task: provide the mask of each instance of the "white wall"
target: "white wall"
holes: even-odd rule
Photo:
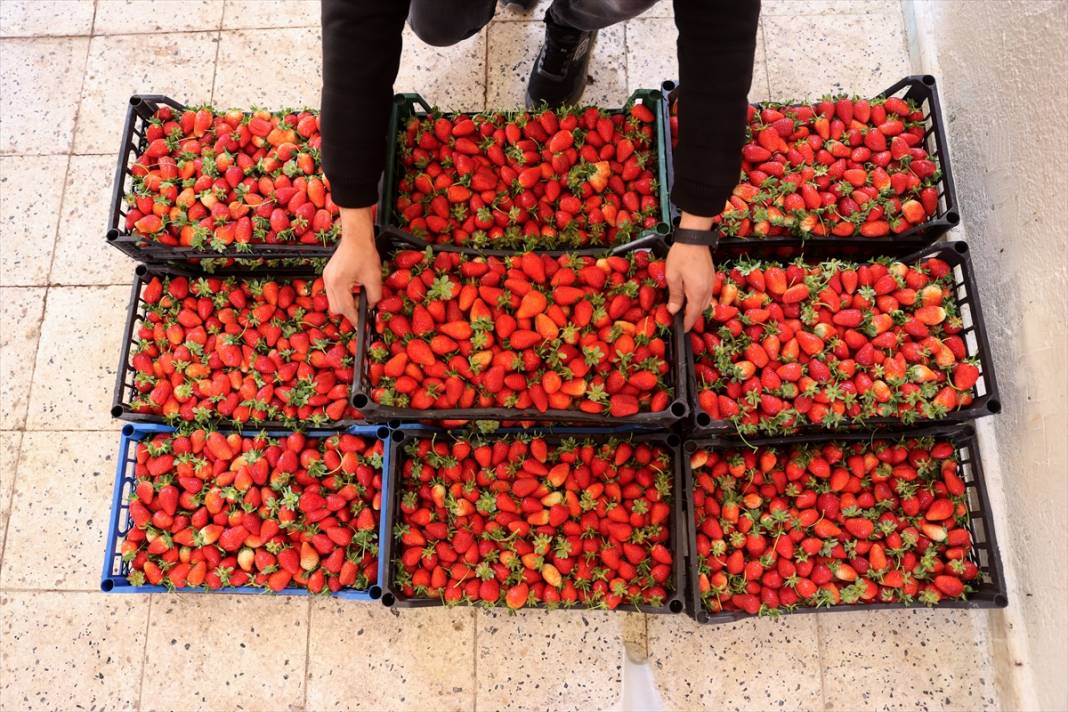
[[[971,245],[1005,411],[981,423],[982,448],[995,485],[1002,485],[995,499],[1003,551],[1010,569],[1010,609],[990,615],[1003,707],[1068,710],[1068,374],[1068,170],[1064,164],[1068,138],[1068,4],[1064,1],[907,0],[904,4],[914,71],[936,75],[948,124],[949,141],[963,220],[961,233]]]

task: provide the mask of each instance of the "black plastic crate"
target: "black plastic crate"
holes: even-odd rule
[[[137,155],[142,152],[146,144],[146,129],[153,114],[162,106],[169,106],[178,113],[187,109],[182,103],[163,95],[132,95],[129,101],[117,162],[106,233],[106,241],[137,261],[150,264],[199,262],[203,260],[215,261],[237,259],[283,259],[328,258],[333,252],[335,245],[307,244],[276,244],[250,243],[246,245],[230,244],[222,251],[204,248],[165,245],[133,234],[125,229],[126,208],[124,198],[132,184],[131,168]]]
[[[824,258],[837,257],[858,259],[879,255],[902,256],[930,245],[960,222],[961,218],[947,145],[945,127],[935,77],[928,75],[910,75],[896,82],[878,95],[884,97],[896,96],[915,102],[924,113],[927,126],[923,145],[931,156],[937,159],[942,175],[939,182],[939,208],[934,217],[899,234],[877,238],[853,237],[809,237],[789,236],[736,238],[725,235],[721,237],[716,252],[717,259],[733,258],[741,255],[788,260],[801,254],[809,258]],[[676,81],[669,80],[662,82],[664,140],[669,188],[674,184],[673,151],[670,130],[670,109],[677,95],[678,87]],[[671,204],[672,224],[678,224],[679,210]]]
[[[172,433],[174,428],[156,424],[125,424],[121,431],[111,512],[107,530],[101,589],[105,593],[166,593],[172,591],[164,585],[134,585],[129,578],[129,563],[123,559],[121,552],[122,542],[132,527],[129,511],[130,496],[136,484],[135,472],[137,443],[158,433]],[[340,434],[348,434],[385,441],[383,452],[381,501],[388,502],[387,475],[391,450],[389,441],[390,433],[387,428],[372,426],[356,426],[345,430],[310,430],[305,434],[310,438],[325,438]],[[215,590],[204,588],[183,588],[182,593],[208,593],[262,595],[316,595],[301,587],[288,587],[276,594],[255,586],[225,587]],[[328,595],[345,600],[372,601],[381,598],[382,587],[377,583],[365,590],[343,589]],[[380,549],[377,578],[380,583],[383,579],[385,562]],[[265,434],[273,438],[288,435],[290,431],[270,431]],[[264,435],[263,431],[240,431],[243,436],[253,437]],[[379,536],[381,541],[383,530],[381,512],[379,518]]]
[[[977,564],[980,576],[970,584],[978,589],[965,600],[945,600],[935,604],[934,608],[957,609],[982,609],[1003,608],[1008,605],[1008,591],[994,529],[993,516],[983,472],[979,448],[974,428],[970,424],[943,426],[896,432],[874,432],[829,434],[825,436],[798,436],[743,441],[739,439],[711,438],[688,440],[683,444],[684,496],[688,530],[687,591],[687,613],[699,623],[710,624],[727,623],[756,617],[740,611],[709,612],[703,608],[697,582],[699,571],[696,543],[693,496],[695,484],[689,456],[698,449],[740,449],[764,446],[780,447],[801,444],[817,445],[828,442],[859,442],[881,439],[897,442],[916,437],[932,437],[950,441],[955,447],[959,461],[958,473],[965,482],[969,511],[968,529],[973,543],[968,558]],[[844,604],[825,607],[798,607],[792,610],[781,610],[781,614],[853,611],[896,610],[933,607],[919,602],[909,603]]]
[[[567,423],[582,426],[605,426],[606,422],[616,427],[637,426],[648,428],[666,428],[690,414],[687,394],[686,362],[684,354],[686,336],[682,328],[682,312],[675,316],[670,358],[674,379],[674,398],[664,411],[640,413],[623,418],[613,419],[604,414],[592,414],[577,410],[548,410],[544,413],[534,408],[523,409],[489,408],[454,409],[420,409],[385,406],[374,402],[370,396],[372,388],[365,373],[365,354],[374,336],[374,315],[368,307],[365,296],[361,293],[359,300],[358,340],[351,397],[352,404],[368,422],[398,424],[403,421],[537,421]],[[396,250],[427,250],[427,243],[404,233],[396,233],[386,228],[376,238],[377,251],[387,263]],[[641,249],[650,249],[658,258],[666,255],[667,247],[658,235],[649,235],[633,242],[618,246],[607,253],[604,249],[595,250],[593,254],[624,254]],[[518,253],[505,250],[485,250],[452,246],[428,246],[431,250],[481,256],[510,256]],[[581,251],[556,250],[538,253],[551,256],[585,254]]]
[[[912,264],[927,258],[939,258],[948,263],[953,270],[956,286],[956,301],[964,326],[960,334],[965,343],[968,357],[978,357],[980,375],[975,387],[975,396],[971,405],[948,413],[941,420],[919,419],[909,427],[894,417],[868,418],[863,427],[899,429],[945,423],[958,423],[1001,412],[1002,407],[994,371],[993,358],[967,243],[963,241],[951,241],[933,245],[909,256],[900,258],[901,263]],[[735,431],[735,425],[728,419],[715,420],[699,406],[693,351],[688,338],[685,345],[689,387],[694,399],[692,405],[693,412],[692,425],[694,434],[728,434]],[[834,433],[824,428],[810,424],[798,427],[799,433]]]
[[[626,438],[633,442],[655,442],[672,453],[673,463],[673,494],[672,509],[669,522],[672,554],[671,597],[661,606],[622,604],[614,610],[660,614],[679,614],[687,608],[687,542],[683,487],[685,483],[682,462],[681,439],[670,432],[622,434],[607,432],[603,429],[579,428],[558,428],[554,430],[524,429],[501,429],[481,437],[487,443],[517,435],[543,437],[547,442],[557,443],[566,438],[590,437],[595,439]],[[405,598],[394,582],[395,575],[392,532],[400,500],[401,484],[399,480],[405,459],[404,446],[411,440],[426,437],[448,438],[451,431],[442,428],[407,425],[393,431],[390,442],[389,466],[386,478],[383,482],[383,492],[389,492],[389,502],[383,497],[380,543],[380,561],[385,570],[381,582],[383,604],[390,607],[414,609],[464,604],[448,604],[437,598]],[[569,608],[559,606],[560,610],[591,611],[590,607],[577,605]],[[543,604],[524,608],[547,609]]]
[[[140,264],[135,268],[116,377],[111,413],[112,417],[135,423],[169,424],[168,419],[164,415],[134,412],[129,406],[136,391],[134,384],[134,370],[131,364],[131,354],[136,330],[145,318],[146,312],[141,296],[143,288],[153,277],[184,276],[193,280],[207,275],[192,266],[184,266],[161,264],[152,265]],[[295,279],[318,279],[321,275],[304,267],[273,268],[269,273],[271,277]],[[264,278],[264,274],[251,275],[246,269],[221,269],[210,273],[212,277],[228,277]],[[244,424],[244,428],[290,429],[295,424],[281,421],[257,421]],[[338,421],[330,421],[314,427],[323,428],[343,428],[366,424],[363,420],[348,418]]]
[[[404,173],[404,165],[397,160],[398,154],[396,138],[411,116],[421,118],[434,113],[435,109],[420,95],[415,93],[403,93],[394,95],[388,131],[389,141],[387,160],[380,191],[376,222],[379,226],[402,235],[417,244],[425,246],[431,243],[403,229],[395,218],[394,208],[396,187]],[[642,231],[640,235],[629,243],[577,249],[579,253],[589,250],[601,251],[633,244],[653,235],[664,237],[670,232],[669,178],[667,173],[670,162],[667,152],[670,147],[664,144],[664,128],[666,117],[662,112],[663,103],[659,90],[639,89],[630,96],[622,109],[608,111],[608,113],[621,113],[637,102],[648,106],[654,115],[653,131],[658,165],[657,178],[661,222],[654,229]],[[479,250],[484,254],[513,254],[527,250],[505,249],[501,250]],[[472,112],[458,112],[450,115],[475,116]],[[446,245],[433,245],[437,249]],[[576,252],[574,248],[565,251]],[[535,251],[544,252],[535,247]]]

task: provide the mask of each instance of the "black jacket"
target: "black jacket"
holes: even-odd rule
[[[751,83],[760,0],[674,0],[679,72],[679,141],[675,154],[676,179],[671,199],[681,209],[704,217],[718,214],[738,181],[744,135],[748,91]],[[322,0],[323,65],[322,116],[322,158],[336,204],[346,207],[365,207],[377,202],[377,180],[384,167],[392,88],[399,67],[402,29],[409,10],[407,0]]]

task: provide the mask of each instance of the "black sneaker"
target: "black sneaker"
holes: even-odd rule
[[[558,24],[547,13],[545,18],[546,28],[546,38],[537,58],[528,83],[526,102],[528,109],[544,103],[551,108],[577,104],[587,83],[590,52],[596,31],[585,32]]]

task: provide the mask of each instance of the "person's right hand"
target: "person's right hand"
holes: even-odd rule
[[[382,288],[381,261],[375,245],[371,208],[341,208],[342,235],[339,244],[323,271],[324,284],[331,312],[346,317],[355,328],[358,322],[356,303],[351,288],[358,283],[371,308],[380,300]]]

